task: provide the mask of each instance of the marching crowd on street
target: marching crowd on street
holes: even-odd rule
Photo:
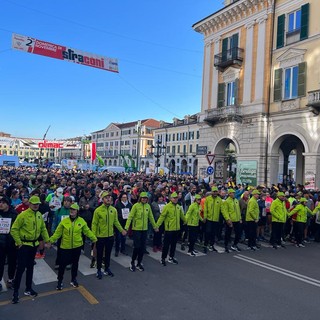
[[[45,250],[53,245],[57,247],[56,266],[58,273],[56,290],[62,290],[65,270],[71,269],[71,286],[78,287],[77,275],[80,256],[86,242],[91,245],[92,260],[90,267],[96,268],[96,278],[101,279],[105,276],[114,276],[109,265],[113,247],[115,258],[122,254],[127,255],[126,242],[128,237],[133,240],[133,250],[129,267],[130,271],[144,271],[143,258],[150,240],[154,252],[161,252],[161,265],[179,264],[175,254],[177,244],[181,245],[182,250],[188,249],[188,256],[195,257],[200,249],[205,253],[216,251],[216,242],[223,243],[225,253],[242,251],[238,243],[244,243],[249,251],[259,250],[261,241],[268,242],[273,249],[285,248],[288,241],[292,242],[299,250],[312,240],[320,242],[320,211],[319,192],[315,190],[307,190],[301,185],[295,185],[293,181],[288,184],[265,186],[236,185],[231,178],[226,182],[198,180],[196,177],[172,175],[168,176],[148,175],[141,173],[100,173],[89,171],[41,169],[0,167],[0,283],[4,276],[5,264],[7,264],[6,287],[13,290],[12,304],[18,303],[22,276],[26,270],[24,295],[35,297],[37,293],[32,287],[33,271],[36,258],[45,258]]]

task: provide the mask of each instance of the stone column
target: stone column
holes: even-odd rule
[[[203,83],[202,103],[202,111],[207,110],[209,105],[209,101],[210,83],[210,71],[212,67],[211,64],[211,41],[209,41],[205,43],[205,52],[204,67],[203,74],[204,72]]]
[[[257,20],[258,28],[258,38],[257,55],[256,60],[257,58],[256,67],[256,74],[255,97],[255,101],[258,102],[262,102],[263,98],[264,86],[265,71],[266,43],[266,21],[268,18],[267,14]]]
[[[245,105],[250,103],[251,101],[251,94],[252,78],[252,74],[253,52],[253,45],[254,41],[253,36],[253,28],[255,24],[255,21],[252,21],[245,26],[247,30],[246,40],[245,57],[244,81],[244,83],[243,81],[244,87],[243,104]]]

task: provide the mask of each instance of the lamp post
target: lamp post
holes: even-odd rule
[[[157,139],[156,143],[155,141],[155,146],[153,145],[150,147],[154,150],[155,150],[154,154],[153,154],[156,159],[156,174],[158,174],[159,161],[161,156],[163,155],[163,151],[167,148],[163,145],[162,146],[162,141],[161,139]]]

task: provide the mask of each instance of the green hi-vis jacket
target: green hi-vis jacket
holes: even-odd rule
[[[186,214],[187,225],[190,226],[199,226],[199,220],[203,221],[203,220],[200,214],[201,210],[201,205],[196,202],[195,202],[190,205]]]
[[[303,223],[307,222],[308,213],[312,215],[316,214],[318,212],[319,208],[317,207],[312,211],[306,206],[302,204],[298,204],[293,210],[288,213],[289,216],[292,216],[296,214],[296,216],[294,220],[297,222],[303,222]]]
[[[54,234],[50,237],[49,242],[52,243],[56,242],[61,237],[61,243],[60,247],[63,249],[72,249],[81,247],[83,244],[83,239],[82,234],[86,235],[92,242],[96,242],[98,240],[94,234],[89,228],[87,224],[83,218],[79,217],[72,221],[69,217],[62,219],[59,224]]]
[[[176,231],[180,230],[180,220],[181,220],[185,223],[186,223],[186,219],[182,208],[179,204],[176,204],[176,205],[171,202],[170,202],[164,206],[162,213],[161,213],[156,225],[158,226],[156,227],[160,227],[163,222],[164,222],[165,231]]]
[[[41,234],[44,241],[47,242],[49,237],[42,215],[39,211],[36,212],[29,208],[28,209],[19,214],[13,224],[10,232],[17,246],[24,245],[34,246],[38,246],[39,242],[38,240]]]
[[[131,222],[132,224],[132,230],[140,231],[144,231],[148,229],[148,222],[150,221],[151,224],[154,229],[156,229],[156,226],[152,211],[151,206],[147,203],[138,202],[133,205],[128,217],[125,227],[126,231],[130,227]]]
[[[259,206],[257,200],[254,196],[252,196],[249,201],[247,206],[246,215],[246,221],[255,221],[259,220]]]
[[[221,206],[223,202],[221,198],[219,196],[215,197],[209,196],[207,197],[206,197],[204,205],[204,219],[206,219],[210,221],[213,221],[218,222],[219,220],[221,210]]]
[[[238,222],[241,220],[241,216],[239,203],[237,199],[234,199],[230,197],[228,197],[223,203],[221,209],[221,211],[225,220],[230,220],[233,222]]]
[[[92,226],[92,230],[96,237],[109,237],[114,236],[114,227],[116,227],[122,233],[123,229],[119,222],[117,210],[112,206],[107,206],[103,204],[96,208],[93,215]]]
[[[272,217],[272,222],[278,222],[285,223],[287,219],[287,210],[285,204],[285,202],[280,200],[279,198],[278,198],[274,200],[271,205],[270,210]]]

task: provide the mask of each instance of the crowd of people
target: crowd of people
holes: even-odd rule
[[[268,241],[274,249],[286,246],[286,241],[292,241],[297,248],[302,248],[312,240],[320,242],[320,211],[319,192],[315,190],[307,190],[301,185],[284,185],[260,186],[237,185],[231,180],[223,182],[199,180],[195,177],[173,175],[169,176],[147,175],[143,173],[100,173],[88,171],[18,168],[0,167],[0,282],[3,278],[5,262],[8,264],[6,286],[13,289],[12,304],[18,303],[22,275],[26,270],[26,282],[25,295],[35,297],[37,293],[32,287],[33,270],[36,258],[45,258],[45,247],[56,246],[57,252],[55,264],[58,271],[56,290],[62,290],[65,270],[71,268],[71,286],[78,287],[77,275],[80,256],[86,242],[90,243],[92,255],[91,268],[96,267],[96,276],[99,280],[106,276],[115,276],[110,267],[110,258],[114,247],[115,258],[122,254],[127,255],[126,241],[129,236],[133,241],[133,249],[129,268],[131,272],[144,271],[143,258],[147,252],[147,244],[150,240],[154,252],[161,251],[161,264],[166,267],[166,263],[179,264],[175,255],[177,243],[184,251],[188,246],[188,255],[194,258],[198,253],[197,248],[205,253],[217,250],[215,246],[217,242],[223,242],[225,253],[241,251],[239,243],[245,243],[248,250],[260,250],[260,241]]]

